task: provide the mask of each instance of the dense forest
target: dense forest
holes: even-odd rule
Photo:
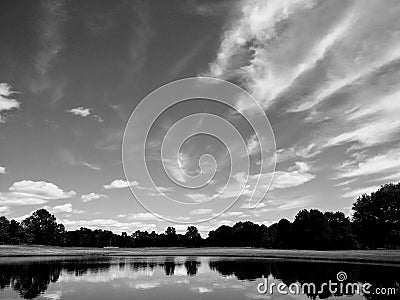
[[[375,249],[379,248],[400,249],[400,184],[386,184],[377,191],[369,195],[365,194],[359,197],[353,205],[353,213],[352,218],[347,218],[343,212],[322,212],[316,209],[302,210],[296,215],[293,222],[283,219],[269,226],[256,224],[249,221],[236,223],[233,227],[224,225],[208,233],[208,238],[202,238],[195,226],[189,226],[185,234],[178,234],[174,227],[168,227],[164,233],[149,232],[138,230],[129,235],[126,231],[119,235],[107,230],[82,228],[72,231],[67,231],[63,224],[57,223],[56,218],[45,209],[38,210],[21,222],[0,217],[0,244],[30,244],[75,247],[209,247],[254,247],[292,249],[316,249],[320,250],[337,249]]]

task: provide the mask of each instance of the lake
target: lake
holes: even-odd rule
[[[0,299],[156,299],[294,299],[399,299],[400,289],[400,266],[322,262],[290,260],[210,257],[91,257],[69,258],[40,258],[1,258],[0,263]],[[322,284],[330,282],[343,285],[353,283],[362,288],[368,287],[367,294],[355,289],[342,292],[335,290],[333,294],[328,287]],[[305,286],[304,293],[296,294],[296,285],[300,289]],[[280,284],[285,294],[277,291],[276,287]],[[316,292],[309,288],[312,284],[318,288]],[[346,277],[339,277],[338,273]]]

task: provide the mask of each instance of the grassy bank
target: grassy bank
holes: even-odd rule
[[[245,248],[146,248],[112,249],[90,248],[68,248],[40,246],[18,246],[0,245],[0,257],[16,257],[39,256],[78,256],[93,255],[116,256],[214,256],[237,257],[266,258],[294,259],[311,260],[345,261],[352,262],[360,262],[383,263],[400,264],[400,251],[390,250],[359,250],[335,251],[288,250],[261,249]]]

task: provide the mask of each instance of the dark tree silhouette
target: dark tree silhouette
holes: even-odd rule
[[[325,249],[329,248],[329,239],[331,235],[329,224],[325,217],[323,213],[318,210],[313,209],[309,211],[307,210],[302,210],[297,214],[293,223],[294,235],[295,244],[297,248],[304,249]]]
[[[6,244],[9,242],[10,236],[10,222],[6,217],[2,216],[0,218],[0,244]]]
[[[381,187],[378,191],[374,192],[370,195],[365,194],[358,198],[353,207],[354,212],[353,219],[355,230],[359,240],[364,247],[374,248],[385,247],[387,242],[393,243],[393,239],[396,231],[400,231],[400,183],[398,184],[388,184]],[[400,247],[400,244],[390,246]]]
[[[353,249],[357,247],[356,239],[353,233],[352,226],[351,222],[349,218],[345,216],[343,212],[326,212],[324,215],[329,225],[330,229],[330,233],[329,244],[331,249]]]
[[[201,237],[199,233],[197,228],[194,226],[189,226],[185,235],[186,245],[190,247],[197,247],[201,245],[202,238]]]
[[[50,214],[46,209],[40,209],[35,212],[29,217],[25,219],[22,223],[26,236],[27,242],[34,244],[47,245],[57,245],[57,239],[59,236],[60,232],[65,226],[58,226],[55,216]]]
[[[165,232],[165,240],[166,246],[170,246],[168,247],[174,246],[178,246],[178,236],[176,233],[176,229],[173,227],[168,227]]]
[[[290,248],[293,244],[293,239],[292,241],[293,236],[292,229],[292,225],[290,221],[286,219],[282,219],[278,222],[276,230],[276,247],[285,249]]]

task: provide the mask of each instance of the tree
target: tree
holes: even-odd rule
[[[185,237],[186,245],[190,247],[196,247],[200,246],[202,239],[199,233],[197,228],[194,226],[189,226],[185,235]]]
[[[223,247],[233,246],[234,240],[233,235],[233,231],[232,227],[226,225],[222,225],[215,230],[214,231],[210,231],[208,235],[207,242],[209,246],[225,246]]]
[[[388,240],[389,234],[392,230],[400,231],[400,183],[398,184],[388,184],[381,187],[378,191],[374,192],[369,195],[365,194],[359,197],[353,206],[353,220],[357,236],[364,247],[372,248],[385,247]]]
[[[176,233],[176,229],[173,227],[168,227],[165,232],[166,246],[170,246],[168,247],[175,246],[179,246],[177,245],[178,241],[178,237]]]
[[[57,245],[57,241],[59,238],[59,228],[55,216],[50,214],[47,210],[41,209],[36,211],[29,217],[25,219],[22,223],[22,225],[26,233],[28,243],[46,245]]]
[[[292,225],[290,221],[286,219],[282,219],[278,222],[277,226],[276,241],[276,247],[284,249],[288,249],[293,243],[292,238]]]
[[[249,221],[245,221],[247,222],[239,222],[234,225],[232,229],[233,229],[233,233],[234,245],[236,246],[257,247],[261,246],[261,229],[260,225],[254,223]]]
[[[10,233],[10,244],[19,244],[25,241],[25,234],[23,229],[20,223],[14,220],[11,220],[10,223],[9,231]]]
[[[400,249],[400,231],[398,230],[393,230],[389,232],[387,239],[387,244],[388,248],[395,249]]]
[[[2,216],[0,218],[0,244],[5,244],[9,243],[10,233],[10,222],[6,217]]]
[[[331,249],[353,249],[357,247],[354,234],[353,233],[352,226],[351,222],[349,218],[345,216],[343,212],[326,212],[324,215],[329,225],[330,229],[330,235],[329,244]]]
[[[312,209],[310,211],[306,210],[302,210],[297,214],[293,223],[294,236],[295,240],[295,247],[302,249],[316,249],[320,250],[328,248],[330,236],[331,236],[329,225],[323,213],[318,210]]]

